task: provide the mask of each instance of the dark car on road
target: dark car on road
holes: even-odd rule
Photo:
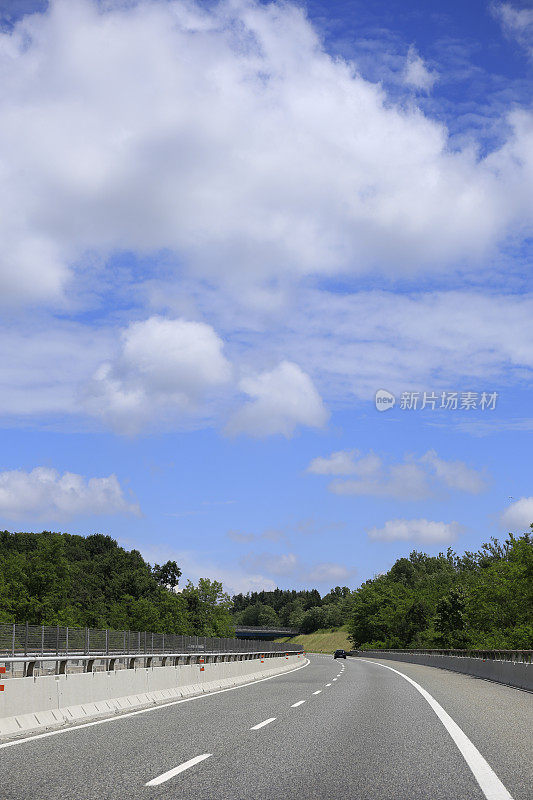
[[[334,658],[342,658],[346,659],[347,655],[346,651],[342,649],[337,649],[334,654]]]

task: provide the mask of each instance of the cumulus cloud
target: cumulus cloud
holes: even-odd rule
[[[231,434],[245,433],[257,437],[279,434],[289,437],[293,434],[297,426],[323,427],[328,419],[328,414],[320,397],[310,377],[296,364],[284,360],[275,368],[252,377],[243,378],[239,384],[241,391],[250,396],[250,401],[244,404],[232,417],[227,426],[227,432]]]
[[[290,578],[295,583],[314,586],[319,585],[323,587],[340,584],[347,581],[355,575],[356,570],[345,565],[333,562],[322,562],[315,564],[302,563],[299,557],[292,553],[277,554],[263,553],[246,555],[240,562],[243,567],[253,572],[261,570],[270,575],[278,577]]]
[[[477,471],[467,466],[464,462],[458,461],[446,461],[438,457],[435,451],[431,450],[422,457],[421,462],[428,465],[434,472],[436,479],[443,482],[449,488],[467,492],[473,494],[477,494],[487,489],[485,477]]]
[[[294,573],[299,564],[299,558],[293,553],[277,554],[263,553],[257,554],[250,554],[242,558],[240,564],[251,571],[264,571],[269,574],[277,576],[285,576]]]
[[[533,523],[533,497],[523,497],[513,503],[501,514],[500,521],[502,526],[513,532],[520,532],[524,530],[528,530]]]
[[[119,250],[145,255],[165,252],[191,273],[226,282],[240,293],[247,284],[300,278],[303,274],[361,273],[378,269],[398,275],[478,258],[531,218],[532,116],[520,110],[508,115],[509,139],[498,151],[480,159],[472,147],[459,151],[450,148],[447,129],[415,108],[396,107],[379,85],[362,79],[354,65],[329,55],[301,8],[289,3],[264,4],[247,0],[209,4],[110,0],[104,4],[87,0],[52,0],[46,11],[26,16],[11,29],[0,32],[1,97],[0,102],[0,152],[4,202],[0,209],[0,297],[6,302],[31,300],[61,303],[82,275],[86,258],[94,255],[97,264]],[[428,85],[427,71],[413,51],[407,73],[416,85]]]
[[[339,451],[333,453],[328,457],[318,457],[312,460],[307,469],[308,472],[316,474],[327,474],[340,475],[351,474],[355,471],[354,456],[355,451]]]
[[[377,387],[383,386],[391,391],[445,389],[493,389],[503,378],[508,383],[521,382],[533,373],[533,350],[528,344],[533,338],[533,295],[485,294],[469,291],[425,292],[405,294],[377,291],[344,295],[300,289],[297,303],[267,321],[254,311],[250,317],[226,294],[203,292],[195,315],[210,321],[231,349],[232,361],[246,367],[269,364],[275,359],[292,361],[310,376],[328,407],[356,400],[372,400]],[[0,327],[0,413],[9,415],[55,413],[77,415],[86,408],[77,399],[80,384],[85,383],[103,362],[116,360],[116,343],[120,333],[113,327],[90,328],[83,324],[60,320],[52,322],[39,318]],[[492,424],[486,416],[477,424]]]
[[[99,478],[86,478],[78,474],[66,472],[61,475],[54,469],[46,467],[36,467],[30,472],[18,470],[0,472],[0,513],[11,519],[66,519],[81,515],[102,515],[122,513],[140,515],[140,509],[137,503],[127,501],[115,475]]]
[[[427,544],[451,543],[462,531],[462,526],[456,522],[449,523],[430,521],[423,519],[408,520],[404,519],[388,520],[382,528],[375,527],[368,531],[369,538],[378,541],[410,541]]]
[[[102,418],[120,432],[135,433],[154,418],[159,423],[161,415],[178,416],[196,411],[207,393],[227,383],[231,377],[231,367],[223,353],[223,342],[208,324],[153,316],[145,321],[132,323],[122,334],[120,352],[114,360],[102,364],[96,372],[86,391],[86,406],[89,412]]]
[[[433,450],[418,458],[407,456],[402,463],[386,465],[380,457],[373,453],[354,459],[352,451],[345,451],[342,459],[340,453],[335,453],[328,459],[318,460],[320,470],[339,463],[346,467],[349,462],[351,473],[357,474],[357,478],[353,479],[333,481],[328,488],[337,495],[377,496],[408,500],[416,500],[431,496],[440,485],[452,489],[476,494],[486,489],[486,481],[483,475],[459,461],[447,461],[438,457]],[[349,474],[339,472],[335,473],[323,471],[318,474]]]
[[[417,52],[415,48],[411,46],[408,52],[403,78],[406,84],[420,90],[429,92],[438,78],[436,73],[427,69],[423,60]]]
[[[341,564],[329,562],[325,562],[316,565],[308,570],[305,575],[306,581],[310,584],[317,584],[338,585],[349,580],[355,574],[355,570],[352,570]]]
[[[389,497],[406,500],[418,500],[432,495],[432,490],[425,472],[420,466],[414,463],[409,463],[393,465],[386,468],[378,458],[379,464],[376,469],[360,479],[355,480],[335,481],[330,484],[329,488],[332,493],[340,495],[373,496]]]

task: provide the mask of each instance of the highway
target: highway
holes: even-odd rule
[[[330,656],[309,656],[309,663],[292,672],[249,685],[114,718],[0,745],[0,800],[116,800],[168,798],[172,800],[328,800],[335,798],[390,800],[530,800],[533,796],[533,693],[433,668],[399,662],[355,659],[335,660]]]

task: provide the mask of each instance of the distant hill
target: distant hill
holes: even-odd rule
[[[353,645],[348,638],[348,632],[345,626],[336,630],[319,630],[310,634],[301,634],[297,636],[281,638],[276,640],[278,642],[296,644],[301,644],[307,652],[328,653],[332,653],[337,649],[344,649],[348,651],[353,649]]]

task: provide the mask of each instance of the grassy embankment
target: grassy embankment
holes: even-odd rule
[[[311,634],[301,634],[294,637],[285,637],[274,640],[283,643],[290,643],[301,644],[307,652],[332,653],[337,649],[344,649],[348,651],[353,649],[353,644],[347,639],[348,633],[346,626],[337,629],[319,630]]]

